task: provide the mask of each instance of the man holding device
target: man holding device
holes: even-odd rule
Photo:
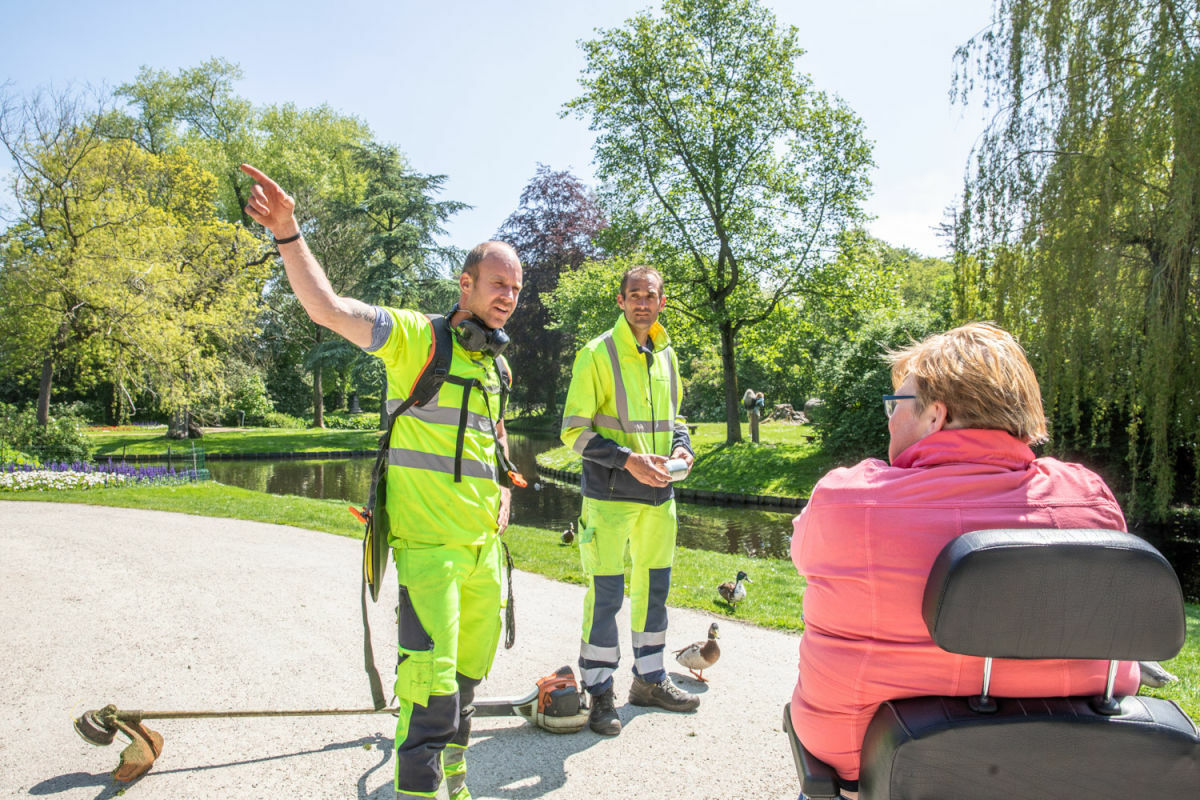
[[[617,302],[623,313],[611,330],[588,343],[578,352],[565,405],[561,439],[583,457],[582,506],[578,528],[582,567],[587,579],[579,663],[583,682],[591,698],[590,728],[601,735],[618,735],[622,726],[614,704],[613,675],[620,658],[616,617],[624,597],[624,552],[628,543],[632,564],[630,596],[634,679],[629,696],[630,704],[690,712],[699,706],[699,698],[676,687],[663,667],[667,619],[666,606],[677,528],[672,482],[685,476],[693,461],[688,430],[678,413],[682,392],[677,359],[658,317],[665,305],[663,277],[651,267],[637,266],[624,273]]]

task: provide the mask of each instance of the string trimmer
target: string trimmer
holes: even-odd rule
[[[133,781],[148,771],[162,752],[164,737],[145,725],[144,720],[355,715],[398,713],[397,708],[212,711],[159,711],[121,710],[111,703],[99,709],[86,711],[74,721],[74,729],[88,743],[98,746],[110,745],[119,731],[131,741],[121,752],[118,766],[112,774],[119,781]],[[475,715],[489,717],[518,716],[545,730],[555,733],[575,733],[586,725],[588,712],[581,707],[579,691],[571,667],[564,666],[551,675],[539,679],[534,690],[524,697],[475,700]]]

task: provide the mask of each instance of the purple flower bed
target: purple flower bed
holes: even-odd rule
[[[153,465],[138,465],[121,462],[114,462],[110,457],[107,461],[96,464],[79,461],[69,462],[48,462],[42,465],[22,464],[11,464],[0,465],[0,471],[9,473],[42,471],[87,474],[123,475],[127,481],[149,482],[170,481],[187,481],[196,480],[198,476],[195,470]]]

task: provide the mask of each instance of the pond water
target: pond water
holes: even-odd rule
[[[207,464],[213,479],[226,484],[268,493],[344,500],[357,506],[366,502],[373,457],[330,460],[227,461],[209,460]],[[725,507],[678,503],[679,543],[685,547],[758,557],[787,558],[793,511],[776,512],[744,507]],[[578,516],[580,498],[578,488],[538,477],[535,455],[558,445],[557,439],[510,434],[510,441],[514,463],[530,482],[529,488],[514,491],[513,523],[561,531]],[[1134,531],[1155,545],[1173,565],[1189,600],[1200,603],[1200,532],[1176,526],[1146,526]]]
[[[262,492],[341,500],[360,505],[366,502],[374,458],[365,457],[333,460],[260,460],[234,461],[208,460],[206,465],[213,479],[222,483]],[[678,503],[679,543],[685,547],[760,557],[787,558],[793,511],[785,513],[735,507],[720,507]],[[535,455],[559,444],[557,440],[511,434],[510,451],[516,466],[529,481],[529,488],[514,490],[513,523],[561,531],[579,515],[580,497],[578,488],[538,477]]]

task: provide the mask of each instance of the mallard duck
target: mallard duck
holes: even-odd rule
[[[744,571],[738,571],[735,582],[727,582],[723,583],[718,587],[718,591],[721,596],[732,608],[736,608],[737,604],[744,600],[747,594],[747,590],[744,584],[753,582]]]
[[[688,669],[699,681],[708,682],[702,675],[703,670],[712,666],[720,658],[720,650],[717,640],[719,636],[719,628],[717,623],[713,622],[709,627],[707,640],[698,641],[675,652],[677,662]]]

